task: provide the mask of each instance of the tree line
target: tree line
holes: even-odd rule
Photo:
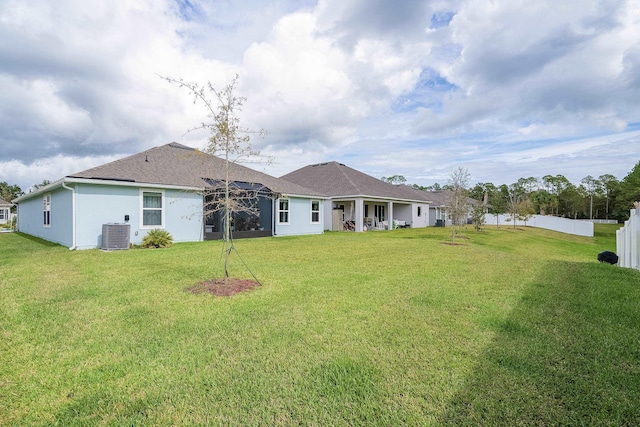
[[[640,201],[640,160],[629,173],[621,181],[609,173],[595,178],[589,174],[576,185],[562,175],[546,175],[541,178],[532,177],[522,178],[511,184],[478,183],[466,190],[468,196],[481,202],[486,200],[488,212],[492,214],[517,212],[522,215],[544,214],[577,219],[614,219],[622,222],[627,219],[635,201]],[[19,186],[0,181],[0,197],[9,202],[24,193]],[[453,189],[452,182],[441,185],[437,183],[429,186],[410,185],[414,188],[424,191],[440,191]],[[394,184],[406,184],[406,178],[400,174],[389,177],[382,177],[381,180]],[[33,186],[33,190],[50,183],[46,180],[41,183]]]
[[[0,184],[0,198],[8,202],[10,202],[14,199],[25,194],[25,193],[20,186],[13,184],[9,184],[3,180]],[[51,183],[47,180],[43,180],[42,184],[37,184],[33,185],[29,191],[34,191]]]
[[[579,184],[574,184],[562,175],[546,175],[540,178],[534,177],[521,178],[510,184],[478,183],[466,190],[468,196],[480,202],[485,202],[488,213],[517,215],[525,217],[534,214],[552,215],[575,219],[614,219],[620,221],[628,220],[629,210],[633,208],[633,203],[640,200],[640,162],[638,162],[630,172],[621,181],[609,173],[596,177],[588,175],[581,179]],[[451,181],[443,185],[436,183],[430,186],[410,185],[414,188],[424,191],[440,191],[453,189]],[[382,180],[394,184],[406,184],[406,179],[401,174],[390,177],[383,177]]]

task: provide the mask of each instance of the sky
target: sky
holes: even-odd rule
[[[639,1],[577,0],[249,0],[245,1],[157,0],[1,0],[0,5],[0,179],[27,191],[30,187],[174,141],[196,148],[204,148],[208,135],[202,131],[187,132],[207,120],[205,106],[195,103],[187,91],[160,78],[164,76],[223,88],[238,75],[238,95],[247,98],[240,116],[243,127],[267,131],[265,137],[253,136],[251,144],[274,162],[249,166],[278,177],[309,164],[335,160],[376,177],[402,175],[413,185],[445,184],[456,167],[467,168],[473,183],[510,184],[524,177],[562,174],[577,185],[583,177],[611,174],[622,180],[640,159],[640,5]]]

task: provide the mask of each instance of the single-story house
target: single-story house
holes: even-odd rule
[[[71,249],[99,248],[103,246],[104,224],[126,224],[131,243],[138,244],[149,230],[158,228],[170,231],[175,242],[199,241],[222,238],[223,213],[207,209],[215,198],[220,198],[220,184],[225,178],[225,163],[222,159],[174,142],[109,163],[67,176],[16,199],[19,231],[67,246]],[[327,197],[319,192],[254,170],[235,163],[229,163],[229,181],[236,190],[246,190],[247,194],[255,195],[251,212],[234,212],[232,220],[233,238],[281,235],[322,234],[324,229],[324,203]]]
[[[428,198],[434,202],[430,205],[429,214],[429,226],[442,226],[451,225],[451,220],[449,212],[450,200],[452,196],[452,192],[449,190],[443,190],[441,191],[434,191],[426,192]],[[475,199],[467,197],[467,203],[469,206],[469,218],[473,204],[479,203]]]
[[[11,214],[12,203],[10,203],[0,198],[0,224],[5,224],[10,222],[12,217]]]
[[[280,177],[283,179],[326,195],[330,198],[330,203],[324,204],[325,230],[350,230],[354,231],[381,230],[394,228],[394,226],[420,228],[429,226],[429,202],[428,194],[404,185],[400,186],[393,185],[334,161],[307,166]]]
[[[428,192],[430,199],[434,202],[430,205],[429,214],[429,226],[441,226],[450,225],[451,223],[448,213],[449,200],[451,192],[446,190],[442,191]]]

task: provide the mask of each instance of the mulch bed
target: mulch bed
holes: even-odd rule
[[[215,279],[208,281],[201,282],[191,287],[185,289],[185,291],[195,294],[207,293],[219,296],[231,296],[241,292],[250,290],[261,284],[253,280],[232,278],[227,279],[226,284],[224,279],[220,278],[221,279]]]

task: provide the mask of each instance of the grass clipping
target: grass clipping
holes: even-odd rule
[[[207,293],[219,296],[231,296],[243,292],[248,291],[260,285],[256,280],[229,278],[226,281],[222,278],[207,281],[204,281],[185,289],[185,291],[195,294]]]

